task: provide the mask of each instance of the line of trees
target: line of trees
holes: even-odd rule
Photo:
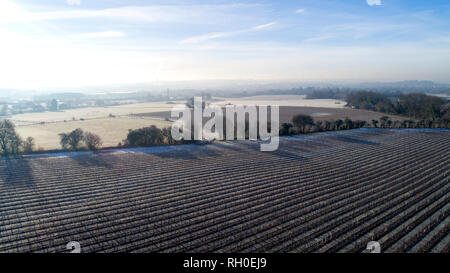
[[[150,146],[173,145],[191,143],[193,142],[191,141],[184,140],[178,141],[172,138],[171,132],[171,128],[165,128],[161,129],[155,126],[156,125],[151,125],[151,126],[133,130],[129,130],[127,137],[123,142],[123,144],[119,142],[119,146],[130,147],[146,147]]]
[[[363,120],[358,120],[354,121],[348,118],[344,120],[339,119],[331,121],[315,121],[311,116],[302,114],[297,114],[292,119],[292,123],[282,123],[280,127],[280,135],[304,134],[308,133],[326,131],[346,130],[360,128],[368,126],[367,122]]]
[[[325,131],[347,130],[351,129],[364,128],[446,128],[450,129],[450,123],[441,119],[437,119],[433,120],[429,119],[413,120],[392,120],[387,116],[380,117],[379,120],[372,120],[369,122],[362,120],[352,120],[348,118],[341,120],[341,119],[329,121],[328,120],[315,122],[311,116],[299,114],[292,118],[292,123],[282,123],[280,126],[280,135],[302,134]]]
[[[24,154],[34,153],[36,145],[34,137],[28,137],[24,140],[20,137],[15,128],[14,123],[9,120],[5,119],[0,121],[0,155],[5,156]],[[60,139],[60,143],[63,149],[73,151],[82,149],[81,145],[84,143],[86,148],[90,150],[96,150],[100,148],[102,144],[101,137],[96,134],[89,132],[85,132],[81,129],[78,128],[69,133],[63,133],[59,134]]]
[[[344,99],[349,92],[348,90],[342,90],[342,91],[338,89],[339,90],[327,89],[322,89],[320,90],[316,90],[311,93],[306,95],[306,99],[340,99],[338,100]]]
[[[82,129],[78,128],[68,133],[59,133],[61,147],[65,150],[73,151],[80,150],[83,143],[84,143],[86,148],[90,150],[96,150],[100,148],[102,144],[102,138],[96,134],[89,132],[84,132]]]
[[[280,135],[303,134],[317,132],[355,129],[364,127],[369,128],[450,128],[449,120],[441,119],[399,120],[392,121],[388,116],[384,116],[377,120],[373,119],[370,123],[363,120],[352,120],[348,118],[329,121],[315,121],[310,115],[297,114],[292,119],[292,123],[281,123],[279,131]],[[185,140],[177,141],[172,138],[170,128],[165,128],[161,129],[153,125],[135,130],[129,130],[127,137],[123,142],[118,144],[119,147],[140,147],[183,144],[196,142]],[[20,154],[22,153],[27,154],[34,152],[36,144],[34,138],[29,137],[23,141],[17,133],[14,123],[8,120],[0,120],[0,155],[6,156]],[[59,134],[61,146],[63,150],[73,151],[82,150],[98,150],[102,145],[102,141],[101,137],[94,133],[86,132],[79,128],[70,132]],[[248,138],[248,120],[246,120],[246,138]],[[226,134],[225,127],[224,134]]]
[[[184,141],[186,140],[177,141],[172,138],[170,128],[166,128],[160,129],[153,125],[151,126],[134,130],[129,130],[127,137],[123,143],[119,143],[118,146],[129,147],[139,147],[182,144],[191,143],[194,141]],[[36,146],[34,138],[30,137],[24,140],[22,140],[16,131],[14,123],[9,120],[0,120],[0,155],[5,156],[23,154],[29,154],[34,152]],[[70,132],[59,134],[60,144],[63,150],[71,151],[88,150],[94,151],[100,149],[103,143],[101,137],[95,133],[83,131],[80,127]]]
[[[22,140],[16,131],[14,123],[9,120],[0,120],[0,155],[6,156],[19,154],[22,153],[30,153],[34,150],[35,142],[34,138],[30,137],[24,140]]]
[[[348,94],[345,99],[347,102],[348,106],[358,109],[362,109],[375,111],[385,113],[406,116],[412,119],[428,119],[432,120],[441,119],[448,121],[450,120],[450,112],[448,103],[445,99],[434,96],[429,96],[422,93],[399,94],[398,96],[391,98],[384,94],[367,91],[362,91]]]

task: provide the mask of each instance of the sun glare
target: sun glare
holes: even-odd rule
[[[0,23],[1,21],[12,22],[16,22],[21,21],[24,17],[24,12],[16,5],[7,0],[0,0]]]

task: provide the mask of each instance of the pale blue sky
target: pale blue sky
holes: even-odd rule
[[[58,86],[72,86],[181,80],[242,79],[276,80],[283,79],[312,80],[376,80],[385,81],[414,79],[450,82],[450,1],[381,0],[237,1],[208,1],[80,0],[0,0],[0,87],[35,88]]]

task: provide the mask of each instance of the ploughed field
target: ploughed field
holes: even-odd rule
[[[449,190],[450,130],[418,130],[360,129],[281,138],[279,150],[272,152],[260,152],[258,142],[229,142],[206,145],[190,145],[121,150],[93,154],[88,152],[56,156],[35,156],[12,159],[0,159],[0,252],[68,252],[65,245],[71,241],[79,241],[83,252],[335,252],[362,252],[369,241],[379,241],[383,252],[447,252],[450,244],[450,195]]]

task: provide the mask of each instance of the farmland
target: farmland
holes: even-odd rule
[[[369,123],[373,120],[379,120],[380,117],[387,116],[393,120],[404,120],[408,117],[404,117],[371,111],[356,109],[345,107],[346,103],[345,101],[330,99],[305,99],[305,95],[279,95],[275,96],[269,95],[263,96],[254,96],[238,98],[226,98],[214,97],[210,105],[216,105],[223,108],[227,105],[268,105],[279,106],[280,123],[291,123],[294,116],[300,114],[309,115],[313,117],[315,121],[333,120],[349,118],[353,120],[363,120]],[[171,119],[171,110],[159,111],[156,109],[153,111],[136,113],[131,116],[164,119]]]
[[[58,134],[68,132],[78,128],[98,134],[102,138],[104,147],[108,147],[115,146],[126,138],[129,129],[135,129],[155,125],[160,128],[170,127],[171,123],[157,118],[142,118],[130,117],[129,115],[144,113],[150,113],[154,111],[170,111],[172,105],[162,102],[154,102],[150,103],[137,103],[106,107],[92,107],[66,110],[55,112],[47,112],[19,114],[11,116],[10,119],[15,123],[17,131],[22,138],[31,137],[35,139],[38,148],[46,150],[60,149],[59,139]]]
[[[253,96],[236,98],[223,98],[217,97],[214,99],[218,100],[212,103],[221,106],[226,106],[224,105],[229,104],[240,105],[238,104],[246,105],[250,104],[257,105],[277,105],[281,106],[302,107],[311,107],[334,108],[345,108],[346,102],[341,100],[329,99],[306,99],[306,95],[261,95],[257,96]]]
[[[103,139],[103,147],[112,147],[123,141],[126,137],[129,129],[135,129],[155,125],[160,128],[170,127],[171,122],[165,121],[171,118],[171,110],[174,105],[184,104],[184,101],[174,101],[170,103],[165,102],[131,103],[117,106],[97,107],[89,107],[52,112],[50,111],[44,112],[28,113],[12,115],[9,119],[13,121],[21,138],[34,137],[38,149],[49,150],[61,149],[58,134],[68,132],[78,128],[98,134]],[[293,116],[300,113],[311,115],[317,120],[323,120],[344,119],[348,117],[354,120],[361,119],[369,122],[373,119],[379,119],[383,114],[370,111],[357,110],[344,107],[345,102],[326,99],[307,99],[302,95],[287,95],[267,96],[257,96],[237,98],[213,98],[213,104],[224,106],[229,103],[246,105],[250,104],[263,105],[271,104],[280,106],[280,122],[290,122]],[[400,118],[390,116],[395,120]]]
[[[41,123],[49,123],[60,122],[84,119],[85,120],[106,118],[110,115],[119,116],[137,115],[146,113],[165,112],[169,113],[175,104],[184,104],[186,101],[172,101],[171,103],[165,102],[133,103],[116,106],[100,107],[89,107],[51,112],[43,112],[16,114],[9,117],[17,126],[40,124]],[[262,105],[271,104],[283,106],[293,106],[297,107],[302,106],[332,108],[344,108],[345,102],[339,104],[335,104],[335,100],[310,100],[304,99],[304,96],[281,96],[259,96],[238,98],[234,99],[214,98],[214,104],[220,105],[224,105],[228,103],[241,104],[249,104]]]
[[[258,142],[222,142],[209,145],[188,145],[118,150],[105,152],[33,156],[5,159],[0,159],[0,252],[67,252],[65,246],[70,241],[79,241],[83,252],[335,252],[362,252],[368,241],[379,241],[383,252],[447,252],[450,245],[450,195],[449,190],[450,130],[414,130],[360,129],[281,138],[280,149],[274,152],[260,152]]]
[[[136,129],[153,125],[155,125],[160,128],[170,127],[171,123],[163,120],[141,118],[123,117],[118,117],[114,118],[103,118],[80,121],[55,122],[42,124],[25,125],[16,127],[16,129],[20,136],[25,138],[30,136],[34,138],[39,148],[46,150],[60,149],[60,139],[58,133],[69,132],[77,128],[81,128],[86,131],[94,132],[102,138],[103,142],[103,147],[113,147],[123,140],[127,138],[128,129]]]
[[[342,119],[349,118],[353,120],[363,120],[369,123],[373,120],[379,120],[383,116],[387,116],[394,120],[402,120],[409,119],[404,117],[393,115],[387,115],[383,113],[379,113],[372,111],[355,109],[347,108],[335,108],[313,107],[285,106],[279,106],[280,123],[286,122],[287,123],[292,123],[292,119],[295,115],[300,114],[310,115],[316,121],[325,121],[323,120],[333,121],[338,119]],[[162,112],[154,112],[135,114],[132,116],[149,118],[166,119],[170,118],[171,112],[169,111],[164,111]]]
[[[127,104],[118,106],[100,107],[91,107],[81,108],[51,112],[45,112],[31,113],[17,114],[8,118],[14,121],[17,126],[35,124],[44,122],[45,123],[59,122],[84,119],[86,120],[93,119],[106,118],[111,114],[115,116],[122,116],[132,114],[147,113],[152,112],[169,111],[173,106],[163,102],[153,102],[151,103],[141,103]]]

